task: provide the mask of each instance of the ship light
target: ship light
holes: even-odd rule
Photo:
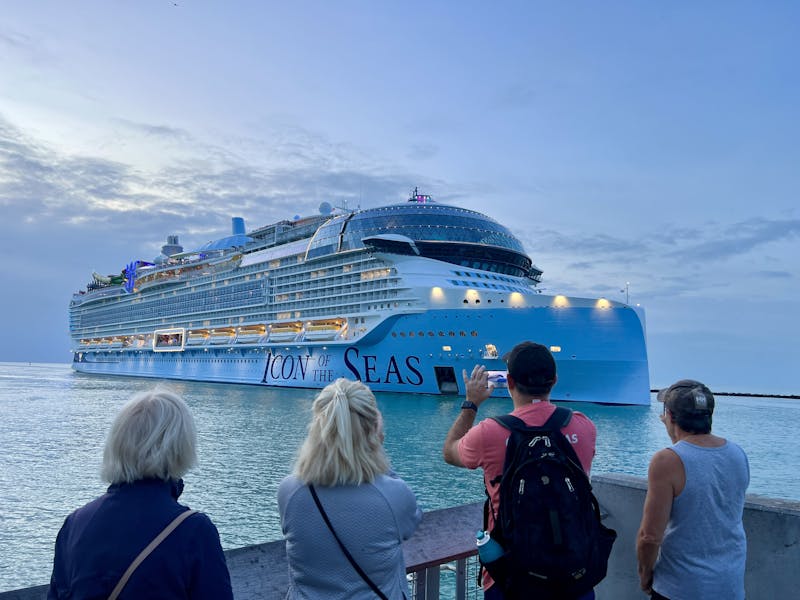
[[[443,289],[439,286],[435,286],[431,288],[430,298],[431,296],[431,301],[437,302],[441,302],[445,300],[445,295]]]
[[[512,307],[519,307],[524,306],[524,296],[519,292],[512,292],[510,295],[510,303]]]
[[[553,306],[560,308],[567,307],[569,306],[569,302],[568,298],[564,295],[556,295],[553,300]]]
[[[604,298],[599,298],[596,303],[596,307],[600,309],[606,309],[610,308],[610,304],[608,300]]]
[[[448,345],[444,345],[446,346],[442,346],[442,351],[446,352],[450,352],[452,349],[452,347]]]
[[[551,345],[549,348],[549,349],[551,353],[556,353],[561,352],[562,349],[561,346]]]

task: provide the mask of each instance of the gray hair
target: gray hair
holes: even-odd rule
[[[197,463],[195,423],[189,408],[180,396],[166,389],[155,389],[150,391],[137,393],[126,403],[115,418],[106,440],[101,473],[103,479],[112,484],[127,483],[146,478],[155,478],[165,480],[180,478]]]
[[[307,483],[325,486],[359,484],[372,481],[380,474],[388,472],[389,464],[383,446],[383,433],[382,418],[373,393],[364,383],[340,378],[327,386],[319,393],[312,406],[312,419],[308,427],[308,435],[299,452],[294,472],[299,479]]]

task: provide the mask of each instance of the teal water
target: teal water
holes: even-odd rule
[[[68,513],[106,490],[99,477],[104,436],[116,412],[132,393],[159,383],[153,380],[90,376],[73,373],[67,365],[0,362],[0,591],[48,583],[55,536]],[[199,432],[200,466],[187,475],[183,502],[208,513],[217,526],[225,549],[274,540],[281,536],[275,498],[279,481],[290,471],[295,452],[302,441],[314,392],[309,390],[278,390],[249,386],[169,382],[192,406]],[[447,466],[440,457],[443,439],[457,413],[460,399],[425,396],[378,395],[385,422],[387,450],[394,468],[416,492],[424,511],[482,500],[484,495],[480,473]],[[740,443],[749,455],[751,466],[751,493],[800,501],[800,481],[793,474],[794,466],[800,463],[800,450],[794,439],[800,425],[800,402],[780,399],[718,397],[713,431]],[[598,446],[593,473],[613,472],[645,477],[650,456],[670,442],[658,417],[659,404],[642,407],[620,407],[570,404],[592,418],[598,427]],[[480,417],[508,412],[511,400],[492,399],[481,408]]]

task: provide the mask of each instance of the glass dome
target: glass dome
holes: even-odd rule
[[[530,259],[526,254],[520,241],[504,226],[487,216],[472,210],[430,202],[411,202],[386,206],[335,217],[320,227],[309,245],[306,258],[310,259],[342,251],[365,248],[364,239],[389,234],[404,236],[415,242],[423,255],[457,264],[490,270],[525,276],[529,276],[532,268]],[[481,260],[477,262],[469,260],[479,255]]]

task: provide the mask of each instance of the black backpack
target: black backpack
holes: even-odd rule
[[[530,427],[512,414],[492,418],[511,431],[500,481],[499,509],[491,535],[505,549],[505,555],[499,560],[485,566],[509,599],[573,599],[586,594],[606,576],[608,559],[617,533],[601,524],[599,505],[590,483],[571,444],[560,431],[571,419],[573,411],[559,406],[545,424],[539,427]]]

